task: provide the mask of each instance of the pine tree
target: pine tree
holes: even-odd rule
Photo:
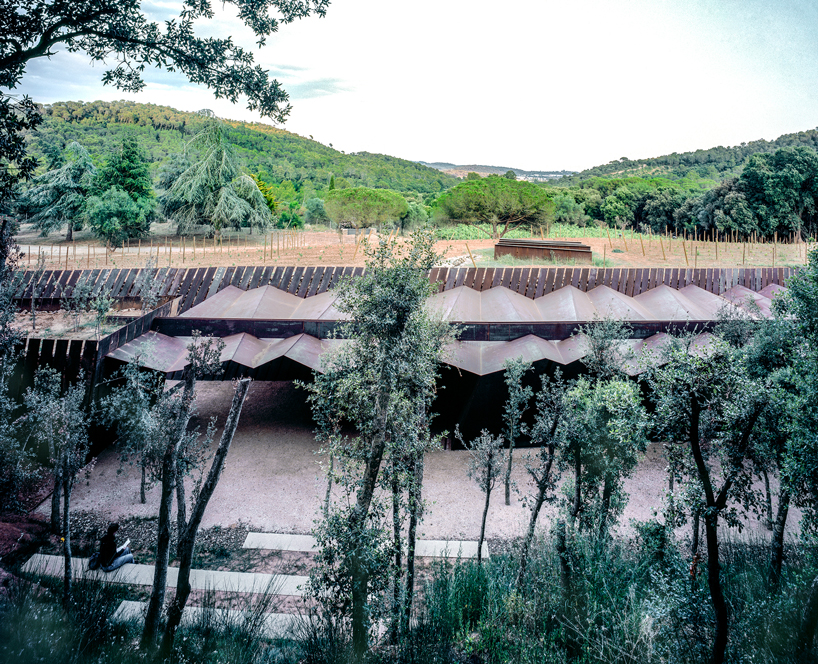
[[[122,140],[121,148],[110,155],[105,166],[100,171],[97,178],[95,189],[95,194],[100,194],[114,186],[128,193],[136,203],[144,199],[154,199],[153,187],[148,164],[134,137],[126,135]]]
[[[86,199],[94,184],[96,173],[96,169],[87,150],[76,142],[72,142],[65,151],[69,158],[66,164],[59,168],[51,170],[35,178],[31,187],[20,196],[16,204],[18,214],[25,215],[44,236],[51,232],[67,226],[66,241],[72,241],[74,226],[81,220],[86,208]]]
[[[263,232],[273,222],[267,201],[252,177],[242,173],[235,151],[226,136],[227,127],[209,111],[203,111],[202,115],[206,118],[204,126],[191,141],[192,146],[200,151],[199,159],[181,173],[162,197],[162,206],[166,215],[177,220],[179,234],[188,234],[194,225],[208,225],[216,232],[225,227],[239,228],[245,225]]]

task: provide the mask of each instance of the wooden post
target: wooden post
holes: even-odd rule
[[[357,239],[352,261],[354,262],[358,252],[359,246],[363,238],[363,234],[359,232],[358,237],[358,239]]]
[[[277,256],[281,257],[280,256],[280,233],[276,232],[276,240]]]
[[[193,259],[195,262],[196,258],[196,247],[195,234],[192,239],[193,253]]]
[[[644,246],[643,237],[641,233],[640,234],[640,241],[643,254],[643,258],[646,255]]]
[[[540,228],[541,240],[544,241],[544,236],[542,226],[538,227]]]
[[[742,265],[745,265],[746,255],[746,243],[742,243]]]
[[[606,265],[606,252],[607,248],[603,243],[603,269],[605,269]]]
[[[467,242],[465,245],[468,252],[471,260],[473,264],[474,268],[476,268],[476,263],[471,251],[470,250]]]
[[[718,238],[717,238],[714,244],[715,246],[715,258],[717,262],[719,260],[718,255]]]
[[[31,263],[31,245],[29,245],[28,248],[28,255],[27,253],[28,259],[28,265],[32,264]]]
[[[609,230],[609,229],[606,225],[606,230],[609,241],[611,248],[613,248],[612,242]]]
[[[622,234],[625,251],[628,252],[628,247],[626,239],[626,232],[623,228]]]
[[[665,261],[667,260],[666,257],[664,248],[661,236],[659,238],[660,245],[662,252],[664,262]]]
[[[264,237],[263,256],[263,263],[266,263],[267,240],[267,237],[266,232]]]
[[[183,235],[182,240],[182,261],[183,265],[185,261],[185,255],[186,245],[185,238]]]
[[[686,264],[687,267],[689,267],[689,262],[686,249],[686,244],[687,243],[683,242],[683,246]]]

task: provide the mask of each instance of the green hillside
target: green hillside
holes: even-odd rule
[[[731,147],[720,146],[712,148],[642,159],[632,159],[624,158],[591,168],[563,179],[561,183],[570,184],[596,177],[663,177],[675,180],[681,179],[694,180],[701,179],[719,182],[725,178],[739,173],[744,163],[751,155],[759,153],[771,153],[781,148],[803,146],[818,150],[818,129],[783,135],[772,141],[758,140]]]
[[[251,172],[272,183],[291,182],[302,199],[325,191],[332,176],[338,188],[362,186],[390,189],[412,194],[419,198],[429,198],[457,183],[458,179],[417,163],[385,155],[366,153],[345,154],[318,142],[266,124],[227,121],[233,128],[229,134],[244,166]],[[121,143],[123,132],[135,135],[156,173],[172,154],[181,152],[192,131],[200,121],[196,113],[181,112],[168,107],[124,101],[98,102],[60,102],[44,107],[45,119],[40,129],[30,137],[31,152],[41,159],[41,168],[46,168],[52,155],[59,154],[70,141],[77,141],[90,151],[95,160],[101,163],[108,152]]]

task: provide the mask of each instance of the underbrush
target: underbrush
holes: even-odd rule
[[[533,545],[524,580],[518,589],[517,542],[509,542],[481,566],[466,560],[436,562],[418,593],[418,604],[409,631],[392,644],[385,636],[390,630],[377,630],[368,663],[428,664],[461,663],[648,663],[691,664],[708,661],[713,640],[714,622],[704,564],[692,565],[687,544],[675,541],[658,523],[641,525],[634,540],[598,539],[570,533],[562,556],[550,537]],[[110,618],[126,591],[102,584],[77,583],[74,605],[63,611],[57,585],[53,593],[31,584],[16,585],[0,608],[0,653],[6,662],[54,661],[75,663],[148,661],[138,648],[139,625],[111,623]],[[726,540],[721,549],[724,586],[731,614],[728,662],[794,663],[794,646],[809,587],[818,572],[816,549],[803,545],[790,547],[780,585],[776,589],[769,584],[769,549],[766,541]],[[290,640],[268,640],[263,633],[261,616],[278,608],[274,594],[259,594],[244,607],[243,619],[227,621],[216,612],[204,610],[178,633],[172,662],[347,664],[353,661],[349,624],[333,615],[302,620]],[[200,604],[210,607],[207,595]]]

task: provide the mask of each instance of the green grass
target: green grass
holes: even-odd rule
[[[594,225],[592,226],[581,227],[574,225],[554,223],[550,225],[550,230],[545,236],[545,227],[542,229],[546,239],[597,238],[607,238],[609,232],[612,239],[618,238],[620,232],[624,233],[627,240],[633,239],[638,240],[640,236],[647,240],[652,236],[636,232],[632,234],[630,230],[626,231],[620,231],[616,229],[608,229]],[[487,223],[478,226],[467,224],[459,224],[438,227],[435,231],[436,237],[443,240],[468,240],[491,239],[491,227]],[[503,237],[514,239],[533,238],[540,239],[540,226],[526,227],[521,226],[512,229]]]

